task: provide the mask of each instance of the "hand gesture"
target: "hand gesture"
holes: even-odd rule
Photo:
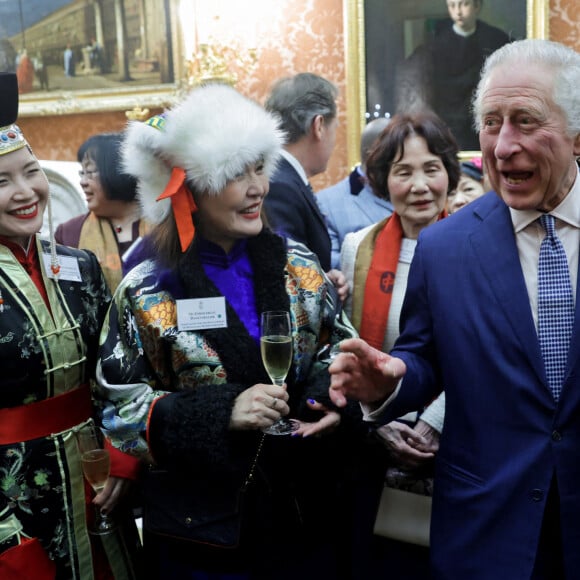
[[[404,376],[406,369],[404,362],[372,347],[363,340],[358,338],[345,340],[339,344],[341,352],[328,368],[331,375],[331,382],[329,394],[332,401],[337,407],[345,407],[348,398],[369,404],[382,402],[394,391],[400,379]]]
[[[320,435],[329,433],[333,431],[339,426],[341,419],[340,414],[337,412],[329,409],[322,404],[312,399],[311,399],[306,402],[311,409],[323,412],[323,416],[316,422],[309,422],[299,421],[300,427],[293,435],[298,436],[307,437],[313,435]]]

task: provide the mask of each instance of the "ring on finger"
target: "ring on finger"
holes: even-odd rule
[[[272,397],[272,404],[271,402],[270,408],[275,409],[277,404],[278,398],[276,397]]]

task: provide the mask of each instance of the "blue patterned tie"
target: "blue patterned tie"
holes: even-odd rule
[[[566,369],[568,353],[574,321],[574,301],[569,272],[567,259],[563,246],[555,231],[554,217],[548,214],[543,214],[540,218],[541,225],[546,230],[546,235],[541,244],[539,257],[538,272],[538,336],[549,385],[555,400],[559,400]]]

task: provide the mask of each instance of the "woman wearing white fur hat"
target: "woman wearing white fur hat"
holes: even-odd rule
[[[145,549],[152,578],[206,578],[205,572],[217,573],[216,578],[339,578],[344,545],[340,544],[344,484],[360,426],[359,409],[354,406],[341,415],[328,399],[328,361],[317,355],[322,346],[356,334],[349,322],[341,317],[331,285],[313,254],[304,246],[273,234],[262,222],[262,202],[268,191],[268,179],[278,159],[283,139],[274,117],[257,104],[224,85],[209,85],[193,90],[183,102],[162,116],[129,125],[124,151],[125,170],[138,178],[140,199],[147,219],[156,224],[149,241],[152,256],[126,275],[116,293],[101,338],[99,378],[105,428],[114,445],[126,453],[143,458],[149,466],[143,481]],[[286,388],[272,385],[261,362],[259,346],[259,316],[264,310],[290,311],[294,354]],[[288,437],[263,436],[261,430],[287,414],[300,420],[300,430]],[[238,519],[233,516],[241,488],[245,487],[240,537],[236,534]]]

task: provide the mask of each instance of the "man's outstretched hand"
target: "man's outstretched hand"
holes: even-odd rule
[[[334,404],[343,408],[347,403],[347,399],[353,399],[366,404],[380,403],[386,399],[394,390],[406,371],[405,363],[400,359],[391,356],[370,346],[361,338],[345,340],[339,344],[341,352],[328,368],[331,375],[331,383],[329,391],[330,397]]]

